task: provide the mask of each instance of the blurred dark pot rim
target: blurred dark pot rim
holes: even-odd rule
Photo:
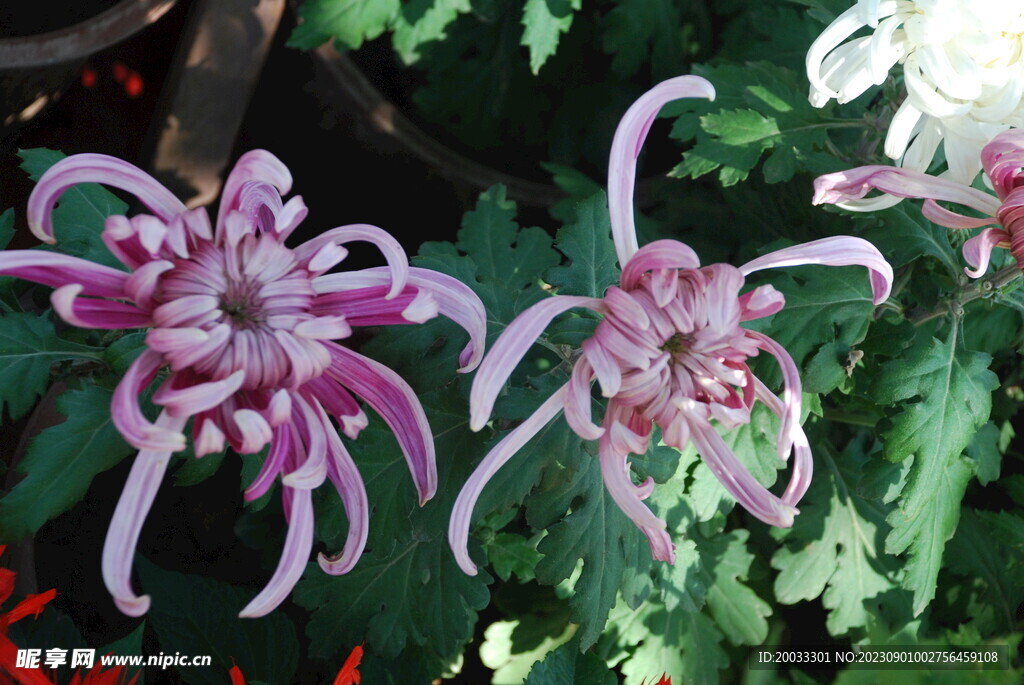
[[[175,4],[176,0],[124,0],[113,7],[95,16],[65,28],[41,34],[0,39],[0,71],[43,67],[82,60],[94,53],[122,41],[160,18]]]
[[[534,207],[549,207],[566,197],[566,193],[554,184],[532,181],[506,173],[461,154],[428,134],[382,92],[351,58],[335,49],[330,42],[312,51],[338,86],[344,97],[358,109],[359,114],[376,133],[386,136],[450,180],[483,190],[497,184],[505,185],[510,199]],[[638,179],[634,201],[641,208],[648,206],[653,196],[650,190],[651,183],[661,178]]]

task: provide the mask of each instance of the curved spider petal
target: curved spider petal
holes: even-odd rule
[[[135,549],[144,522],[169,463],[170,451],[143,449],[137,456],[115,509],[102,552],[102,573],[105,585],[121,611],[127,615],[137,617],[147,612],[150,603],[149,596],[136,596],[131,587],[131,568]],[[156,421],[156,426],[163,431],[180,434],[187,422],[187,417],[175,417],[163,411]]]
[[[844,12],[832,22],[812,44],[808,50],[805,60],[805,66],[812,93],[811,102],[816,107],[823,107],[829,99],[838,98],[839,94],[828,85],[822,76],[822,66],[826,56],[864,25],[862,10],[855,6]]]
[[[965,268],[965,273],[972,278],[979,278],[987,271],[993,249],[1001,244],[1010,245],[1011,235],[1002,229],[990,228],[981,232],[964,243],[962,250],[965,260],[975,268]]]
[[[572,308],[583,307],[600,312],[605,311],[602,299],[577,296],[553,296],[536,303],[523,312],[507,326],[492,347],[488,355],[481,365],[473,381],[470,397],[471,418],[469,427],[476,432],[484,426],[491,412],[494,403],[506,380],[538,337],[556,316]]]
[[[474,506],[487,483],[501,467],[560,412],[564,406],[568,383],[554,393],[529,417],[504,437],[484,458],[464,485],[458,496],[451,514],[448,535],[450,547],[461,569],[469,575],[476,575],[477,568],[470,558],[468,552],[468,538]]]
[[[671,563],[675,563],[675,547],[665,529],[666,523],[657,516],[642,502],[653,490],[653,479],[649,478],[640,486],[635,485],[630,478],[629,471],[628,452],[615,448],[623,445],[616,445],[612,435],[613,428],[609,428],[606,421],[606,434],[599,442],[600,465],[605,485],[613,499],[622,511],[648,538],[654,559]],[[614,415],[614,411],[609,407],[609,416]]]
[[[633,216],[633,198],[637,159],[644,141],[657,114],[666,103],[683,98],[703,98],[714,101],[716,91],[708,81],[698,76],[686,75],[667,80],[652,88],[632,105],[622,118],[614,136],[609,161],[608,200],[613,237],[620,265],[624,266],[638,249]]]
[[[295,448],[293,434],[294,428],[288,423],[279,426],[274,429],[267,457],[256,477],[244,492],[244,499],[249,502],[260,498],[269,490],[277,476],[281,471],[288,455]]]
[[[59,287],[52,292],[50,297],[54,310],[69,324],[83,328],[102,329],[120,329],[149,327],[153,323],[150,316],[133,305],[122,302],[100,299],[81,298],[83,285],[75,283]]]
[[[758,483],[730,449],[710,424],[705,421],[693,421],[691,425],[691,437],[702,459],[733,498],[756,517],[767,524],[782,527],[792,527],[794,517],[798,512],[796,508],[784,502]]]
[[[860,265],[869,269],[873,293],[873,300],[876,305],[886,300],[890,294],[893,277],[892,268],[877,249],[870,243],[860,238],[845,236],[835,236],[781,249],[755,259],[740,267],[741,273],[745,276],[762,269],[791,266],[817,264],[833,266]]]
[[[809,486],[813,472],[813,460],[808,440],[800,424],[796,422],[790,435],[786,437],[780,433],[779,442],[780,456],[786,461],[791,448],[793,455],[793,468],[790,481],[781,499],[786,504],[793,506],[802,498]],[[785,404],[758,379],[754,377],[753,384],[756,397],[781,419],[785,416],[786,409]]]
[[[301,577],[313,547],[314,537],[314,516],[310,490],[300,489],[291,489],[291,495],[288,516],[288,530],[282,555],[277,568],[267,585],[239,614],[239,618],[257,618],[266,615],[279,606],[289,594]]]
[[[408,258],[404,250],[395,238],[380,228],[366,224],[353,224],[329,230],[295,248],[294,252],[300,262],[310,259],[326,246],[332,245],[340,246],[350,242],[362,241],[372,243],[380,250],[388,264],[391,288],[385,299],[391,299],[399,295],[405,287],[409,276]]]
[[[170,430],[165,427],[150,423],[142,413],[138,398],[144,389],[155,377],[158,370],[164,364],[160,354],[147,349],[132,363],[115,389],[111,405],[111,418],[115,426],[128,443],[137,448],[161,452],[173,452],[185,449],[185,436],[179,431]]]
[[[779,447],[781,456],[787,455],[795,427],[799,426],[802,410],[802,385],[799,372],[794,361],[787,351],[773,339],[757,331],[747,331],[746,335],[756,341],[758,348],[772,355],[778,363],[783,379],[783,412],[780,416],[781,421]]]
[[[691,248],[683,243],[675,240],[664,239],[651,242],[639,249],[626,264],[622,271],[621,282],[622,288],[630,291],[638,285],[642,276],[648,271],[662,269],[671,269],[696,268],[700,266],[699,258]]]
[[[328,476],[334,485],[342,501],[349,524],[345,545],[340,553],[328,556],[322,553],[318,555],[318,563],[323,570],[332,575],[340,575],[349,572],[360,557],[365,547],[368,536],[369,524],[369,505],[364,483],[354,461],[335,431],[331,429],[326,417],[322,418],[327,431],[329,460]]]
[[[445,274],[428,269],[409,267],[408,284],[429,292],[436,300],[441,314],[458,324],[470,334],[470,342],[459,355],[460,373],[469,372],[478,366],[484,354],[486,337],[486,312],[482,303],[474,291],[462,282]],[[350,273],[324,275],[314,280],[313,285],[318,293],[329,293],[388,284],[389,280],[389,269],[385,267],[376,267]]]
[[[282,196],[291,190],[292,178],[289,170],[276,156],[264,150],[252,150],[242,155],[233,167],[226,180],[222,191],[216,226],[218,235],[223,228],[229,212],[238,209],[239,195],[246,182],[255,181],[265,183],[275,187]]]
[[[914,198],[947,201],[969,207],[989,216],[994,216],[999,208],[999,202],[995,197],[966,185],[950,180],[932,176],[910,169],[879,165],[865,166],[821,176],[815,180],[812,204],[836,204],[845,208],[844,202],[864,198],[872,188],[899,198]],[[857,207],[845,207],[855,212]]]
[[[79,258],[41,250],[10,250],[0,252],[0,274],[19,278],[55,288],[68,285],[81,285],[83,295],[121,299],[127,298],[126,285],[130,275],[124,272]]]
[[[58,199],[64,191],[77,184],[93,182],[111,186],[128,192],[135,196],[159,218],[168,221],[186,211],[186,207],[168,190],[148,174],[133,165],[116,158],[100,154],[79,154],[59,160],[43,174],[31,193],[27,207],[27,220],[31,231],[42,241],[51,244],[56,242],[53,232],[52,211]]]
[[[592,422],[591,391],[591,381],[594,374],[586,356],[580,356],[573,369],[570,381],[567,385],[567,389],[565,405],[565,418],[572,430],[585,440],[594,440],[600,438],[605,432],[603,428],[596,425]]]
[[[414,392],[400,376],[382,364],[340,346],[332,344],[328,346],[333,361],[326,373],[361,398],[381,416],[393,432],[405,456],[418,491],[421,506],[434,496],[437,485],[437,474],[433,438],[426,416]]]

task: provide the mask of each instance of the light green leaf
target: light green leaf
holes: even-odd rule
[[[914,591],[914,613],[919,615],[933,598],[944,546],[956,529],[961,501],[972,472],[972,465],[961,456],[976,432],[988,420],[991,407],[991,393],[1000,383],[990,370],[991,356],[962,349],[955,325],[945,343],[936,339],[910,349],[901,358],[883,365],[870,392],[877,402],[899,407],[883,437],[885,457],[896,462],[914,454],[914,462],[896,509],[887,517],[892,529],[886,541],[886,551],[893,554],[910,553],[902,586]]]
[[[299,7],[299,15],[303,20],[288,39],[288,46],[309,50],[318,47],[333,37],[337,48],[342,51],[359,48],[364,42],[376,38],[393,25],[398,18],[401,8],[400,0],[308,0]]]
[[[434,41],[440,41],[446,39],[446,31],[460,14],[470,12],[472,8],[469,0],[412,0],[398,15],[394,26],[393,47],[406,64],[414,64],[421,56],[419,49],[422,45]]]
[[[571,0],[571,12],[563,16],[556,16],[551,10],[548,0],[526,0],[523,12],[522,22],[524,30],[520,44],[527,47],[530,53],[530,69],[536,75],[546,61],[556,52],[561,35],[568,32],[572,24],[574,12],[579,10],[583,0]]]
[[[734,530],[727,534],[721,534],[708,538],[697,536],[696,541],[702,565],[711,580],[708,585],[706,599],[708,611],[729,640],[735,645],[754,645],[762,643],[769,633],[766,618],[772,614],[772,608],[743,582],[747,579],[754,556],[747,551],[746,544],[749,534],[747,530]]]
[[[864,603],[897,586],[895,560],[884,553],[885,511],[875,503],[858,496],[854,489],[865,458],[849,448],[840,459],[834,459],[825,446],[815,451],[818,467],[812,486],[799,506],[801,511],[794,524],[782,537],[787,546],[778,550],[772,560],[772,566],[779,570],[774,586],[776,598],[784,604],[813,600],[824,593],[823,603],[830,612],[826,624],[830,634],[837,636],[867,625],[870,615]]]

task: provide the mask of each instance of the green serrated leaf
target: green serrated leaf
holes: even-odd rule
[[[640,644],[624,662],[621,669],[628,682],[654,681],[664,673],[674,681],[691,685],[719,685],[719,670],[727,668],[730,660],[721,645],[723,637],[712,620],[703,614],[684,610],[669,611],[663,606],[650,603],[637,612],[643,615],[642,624],[633,624],[624,639]]]
[[[714,83],[718,94],[714,103],[698,103],[690,106],[673,128],[673,137],[686,141],[696,135],[697,141],[684,155],[684,161],[672,171],[673,176],[695,178],[719,169],[719,179],[723,186],[729,186],[744,180],[766,152],[771,151],[770,163],[765,165],[764,174],[766,180],[775,183],[789,180],[799,170],[819,173],[836,170],[841,163],[830,155],[819,154],[830,142],[828,129],[861,126],[859,120],[838,120],[831,116],[830,108],[815,109],[807,101],[804,74],[764,61],[740,65],[727,63],[714,67],[698,64],[693,71]],[[694,126],[694,120],[699,117],[700,127]]]
[[[801,512],[792,528],[782,537],[786,544],[773,557],[772,566],[780,571],[774,586],[777,599],[784,604],[813,600],[824,593],[823,603],[830,612],[826,624],[831,635],[843,635],[855,628],[867,626],[870,617],[865,602],[873,599],[897,586],[895,560],[883,552],[884,539],[887,529],[884,510],[876,504],[857,495],[853,488],[859,478],[865,458],[851,449],[845,452],[841,459],[834,459],[828,449],[817,449],[819,467],[823,462],[828,469],[819,469],[810,490],[800,504]]]
[[[557,17],[549,6],[549,0],[526,0],[523,12],[522,22],[524,29],[520,45],[528,47],[530,54],[530,69],[536,75],[546,61],[556,52],[561,35],[568,32],[572,24],[574,14],[570,13]],[[574,13],[581,8],[582,0],[571,0],[571,8]]]
[[[544,280],[559,289],[558,293],[601,298],[608,287],[618,282],[620,274],[617,264],[614,244],[611,238],[611,227],[606,195],[602,192],[583,201],[577,206],[575,222],[560,229],[556,236],[556,247],[569,259],[569,264],[552,268],[547,271]]]
[[[612,56],[612,71],[624,77],[632,77],[644,66],[649,64],[655,81],[677,74],[679,66],[686,58],[687,41],[684,37],[683,9],[679,3],[672,0],[616,0],[615,6],[607,15],[604,21],[602,40],[604,52]]]
[[[252,598],[252,591],[244,590],[210,578],[167,571],[141,558],[136,565],[143,590],[151,596],[152,604],[147,616],[164,652],[212,656],[213,667],[178,667],[179,676],[190,685],[223,685],[233,664],[237,664],[246,677],[271,683],[295,682],[299,648],[294,626],[283,612],[276,612],[258,619],[239,619],[238,614]]]
[[[696,540],[702,566],[711,579],[708,583],[706,601],[708,610],[717,625],[734,645],[760,645],[768,635],[768,626],[766,618],[772,614],[772,608],[743,582],[748,576],[754,557],[747,549],[746,543],[750,533],[744,530],[737,530],[707,538],[699,535]]]
[[[366,483],[373,514],[366,554],[351,572],[342,576],[328,576],[313,563],[295,590],[295,600],[312,611],[308,630],[311,654],[326,659],[337,657],[343,646],[364,642],[384,658],[395,658],[409,645],[424,645],[440,656],[451,656],[471,637],[477,613],[488,603],[490,577],[483,571],[468,577],[455,563],[445,534],[454,500],[473,463],[465,455],[479,454],[483,446],[478,435],[469,431],[466,409],[456,388],[440,393],[425,393],[420,397],[434,433],[438,455],[459,455],[459,458],[438,458],[438,496],[420,508],[404,457],[387,428],[376,418],[349,447]]]
[[[37,316],[26,313],[10,313],[0,315],[0,412],[5,404],[12,419],[18,419],[26,413],[46,390],[50,381],[50,368],[54,363],[75,359],[98,360],[100,350],[66,340],[58,336],[48,316]]]
[[[542,555],[536,550],[536,543],[514,533],[498,533],[487,546],[487,555],[496,575],[503,581],[508,581],[514,573],[521,582],[527,582],[535,578],[535,568]]]
[[[58,204],[52,215],[57,246],[60,252],[121,270],[126,268],[107,249],[101,238],[106,218],[113,215],[123,215],[129,209],[127,205],[100,185],[91,183],[76,184],[61,194]],[[23,162],[21,168],[27,172],[33,181],[37,181],[48,168],[65,157],[62,152],[41,148],[19,151]],[[47,245],[40,249],[53,249]]]
[[[872,213],[868,216],[853,214],[857,218],[875,223],[863,236],[879,248],[893,267],[898,268],[924,256],[929,256],[938,260],[954,278],[961,274],[964,264],[954,250],[950,242],[950,229],[933,224],[922,215],[919,206],[904,202],[890,208]]]
[[[980,585],[979,600],[992,613],[992,630],[995,634],[1002,635],[1014,630],[1018,624],[1017,616],[1024,597],[1024,549],[1007,543],[1014,539],[1004,537],[999,518],[991,516],[991,512],[977,512],[965,508],[958,530],[946,548],[946,567],[954,573],[967,579],[967,583]],[[981,611],[971,611],[975,624],[980,622]],[[1020,518],[1015,516],[1017,527],[1021,524]]]
[[[299,7],[299,14],[302,20],[288,39],[288,46],[297,48],[311,50],[334,38],[336,47],[343,51],[359,48],[364,42],[378,37],[396,22],[401,11],[400,0],[308,0]]]
[[[521,621],[499,621],[489,625],[484,634],[485,639],[480,648],[480,657],[485,666],[495,671],[490,685],[522,685],[529,674],[532,666],[543,660],[549,653],[569,641],[575,632],[575,626],[567,625],[561,633],[553,636],[545,635],[536,646],[525,651],[517,649],[515,635],[522,625]]]
[[[773,316],[748,322],[744,325],[768,335],[785,348],[802,371],[801,375],[806,393],[827,393],[836,388],[847,376],[844,353],[865,339],[874,309],[869,280],[863,268],[813,266],[774,271],[755,284],[770,283],[785,296],[785,307]],[[760,363],[756,368],[757,375],[772,388],[782,380],[777,365],[772,361],[768,364]]]
[[[576,685],[582,683],[597,685],[616,685],[617,679],[602,660],[593,655],[580,652],[578,640],[574,639],[549,653],[542,661],[537,663],[531,670],[524,685]]]
[[[914,454],[914,461],[897,507],[886,520],[893,527],[886,541],[886,551],[893,554],[910,553],[902,586],[914,592],[914,613],[919,615],[933,598],[944,546],[956,529],[961,501],[972,472],[971,464],[960,456],[976,432],[988,420],[991,407],[991,393],[1000,383],[990,370],[991,356],[962,349],[955,325],[945,343],[936,339],[910,349],[902,358],[882,365],[870,393],[879,404],[899,405],[891,426],[885,433],[884,454],[889,460],[898,461]]]
[[[18,466],[18,471],[27,475],[0,502],[0,540],[12,542],[33,534],[47,521],[66,511],[84,496],[94,476],[116,465],[134,450],[122,439],[112,422],[110,412],[112,392],[92,385],[80,390],[68,390],[56,399],[56,411],[69,418],[62,423],[43,430],[31,443],[24,459]]]
[[[433,41],[440,41],[446,39],[446,31],[459,15],[470,12],[472,8],[469,0],[413,0],[397,16],[394,27],[393,46],[395,50],[406,64],[414,64],[421,57],[420,46]]]

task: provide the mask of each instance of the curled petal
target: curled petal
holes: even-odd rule
[[[739,304],[742,311],[740,321],[749,321],[773,315],[782,309],[785,304],[785,297],[771,285],[763,285],[739,297]]]
[[[622,288],[628,291],[634,289],[639,283],[644,273],[651,270],[666,269],[697,269],[700,264],[699,258],[691,248],[683,243],[674,240],[664,239],[651,242],[639,249],[626,264],[623,270],[621,280]]]
[[[79,258],[41,250],[5,250],[0,253],[0,274],[12,276],[55,288],[72,284],[82,285],[82,295],[123,299],[127,298],[126,287],[129,274]]]
[[[172,431],[163,426],[151,424],[142,413],[138,400],[139,395],[152,380],[164,362],[158,353],[147,349],[133,362],[114,391],[111,408],[111,415],[114,425],[129,444],[140,449],[146,449],[157,452],[173,452],[185,449],[185,436],[179,431]]]
[[[294,395],[293,401],[299,413],[298,418],[302,419],[295,422],[296,429],[306,447],[306,457],[299,467],[284,477],[281,481],[290,488],[312,489],[322,484],[328,473],[327,452],[327,435],[335,432],[318,404],[316,410],[300,395]]]
[[[197,418],[194,425],[199,430],[194,430],[193,441],[194,450],[196,458],[200,458],[209,454],[222,452],[225,447],[225,435],[213,420]]]
[[[330,344],[329,348],[333,361],[326,373],[360,397],[380,415],[392,430],[405,456],[418,491],[421,506],[436,494],[437,474],[433,438],[426,416],[414,392],[398,374],[381,364],[338,345]]]
[[[242,155],[236,163],[225,182],[221,197],[217,220],[218,231],[222,231],[228,212],[239,208],[240,195],[244,185],[251,181],[266,183],[275,187],[282,196],[291,191],[292,177],[287,167],[274,155],[264,150],[252,150]]]
[[[464,485],[455,503],[451,516],[448,534],[449,544],[459,566],[467,575],[476,575],[477,568],[470,558],[468,552],[468,537],[474,507],[485,486],[498,470],[561,411],[564,405],[567,388],[567,384],[554,393],[528,418],[504,437],[484,458]]]
[[[271,427],[264,417],[255,410],[247,409],[238,409],[233,413],[233,418],[244,441],[238,449],[240,454],[256,454],[271,440],[273,433]]]
[[[155,303],[153,298],[160,276],[164,273],[174,268],[174,264],[166,260],[155,260],[140,266],[128,278],[125,285],[125,292],[141,309],[151,310]]]
[[[596,337],[590,337],[582,343],[583,353],[588,359],[590,365],[594,371],[602,390],[602,395],[607,398],[614,397],[622,386],[622,372],[618,362],[606,349]]]
[[[633,484],[629,474],[628,452],[620,449],[622,445],[617,446],[612,434],[617,433],[616,426],[623,425],[616,422],[609,428],[606,421],[607,436],[601,439],[599,444],[600,462],[603,480],[612,498],[623,512],[648,538],[654,559],[674,563],[675,559],[675,548],[666,530],[666,523],[641,502],[653,491],[653,479],[639,486]],[[609,410],[609,415],[615,413]]]
[[[308,209],[300,196],[295,196],[285,203],[281,211],[278,215],[275,225],[275,230],[278,234],[280,240],[284,241],[306,217],[308,213]]]
[[[988,194],[960,183],[909,169],[886,166],[865,166],[821,176],[814,181],[813,205],[834,204],[856,211],[860,208],[843,204],[849,201],[864,198],[870,190],[875,189],[896,197],[939,200],[952,202],[972,208],[988,216],[994,216],[999,208],[999,201]]]
[[[1011,129],[995,136],[983,149],[981,154],[982,164],[1000,199],[1005,199],[1019,184],[1018,179],[1020,171],[1024,165],[1024,132],[1020,129]]]
[[[996,247],[1001,243],[1008,244],[1011,239],[1009,233],[1001,229],[990,228],[983,231],[976,236],[971,238],[964,243],[962,250],[965,260],[974,267],[974,270],[965,268],[965,273],[972,278],[979,278],[987,271],[992,251]]]
[[[458,324],[470,334],[470,342],[459,355],[460,372],[468,372],[477,367],[484,355],[486,334],[486,312],[478,296],[466,285],[454,278],[436,271],[414,267],[409,268],[408,284],[430,293],[437,302],[440,313]],[[314,287],[318,293],[328,293],[384,285],[389,282],[389,268],[377,267],[351,273],[326,275],[313,280]]]
[[[80,284],[68,284],[53,291],[50,299],[55,311],[68,323],[83,328],[118,330],[116,329],[139,328],[151,326],[152,322],[149,315],[130,304],[102,299],[79,298],[84,286]]]
[[[827,55],[864,25],[862,10],[855,6],[844,12],[829,25],[810,46],[806,55],[805,64],[807,75],[811,88],[811,103],[817,107],[822,107],[831,99],[839,98],[840,94],[831,88],[822,76],[822,67]]]
[[[792,358],[784,348],[771,338],[761,333],[754,331],[747,331],[746,335],[757,342],[758,348],[771,354],[778,362],[783,378],[783,410],[779,415],[782,421],[779,438],[779,450],[780,456],[788,455],[794,432],[799,425],[802,411],[802,385],[798,369]]]
[[[133,165],[118,159],[102,154],[77,154],[59,161],[44,173],[30,195],[27,210],[27,218],[30,229],[42,242],[55,243],[51,212],[62,193],[76,184],[94,182],[114,187],[133,194],[158,217],[166,222],[187,210],[175,196],[152,177]]]
[[[153,403],[166,407],[169,412],[175,415],[191,416],[218,406],[240,389],[245,376],[245,370],[240,370],[220,381],[196,382],[194,378],[183,378],[178,373],[168,378],[154,394]]]
[[[260,498],[270,489],[277,475],[282,469],[289,455],[293,449],[301,449],[296,446],[292,425],[282,424],[274,429],[270,447],[267,457],[255,479],[246,489],[243,496],[246,501],[253,501]]]
[[[793,466],[790,481],[781,499],[786,505],[795,506],[803,496],[810,485],[813,469],[813,462],[809,444],[806,435],[798,421],[792,425],[792,433],[788,436],[783,436],[780,431],[779,442],[780,455],[784,460],[788,460],[789,450],[793,451]],[[754,377],[754,386],[756,397],[766,404],[782,420],[786,412],[785,404],[760,381]]]
[[[664,81],[647,92],[632,105],[622,118],[615,133],[609,160],[608,201],[613,236],[620,265],[625,265],[638,249],[633,214],[633,197],[637,160],[644,141],[654,120],[664,104],[682,98],[704,98],[714,101],[715,93],[713,86],[706,80],[698,76],[686,75]]]
[[[581,437],[586,440],[594,440],[599,438],[604,434],[604,429],[592,423],[591,390],[592,370],[586,356],[582,356],[575,364],[570,381],[567,386],[567,390],[565,406],[565,418],[572,429]]]
[[[479,368],[472,386],[470,398],[471,415],[470,428],[476,432],[484,426],[491,412],[494,403],[506,380],[534,342],[547,326],[557,315],[576,307],[586,307],[600,312],[605,309],[602,300],[595,298],[572,296],[555,296],[543,300],[533,305],[513,320],[502,333]]]
[[[974,218],[955,213],[939,205],[934,200],[928,199],[923,202],[921,211],[923,216],[934,223],[949,228],[957,229],[976,228],[990,225],[998,221],[995,217]]]
[[[877,249],[870,243],[860,238],[845,236],[835,236],[781,249],[755,259],[740,267],[741,273],[745,276],[762,269],[801,265],[818,264],[833,266],[858,265],[868,267],[870,274],[874,303],[879,304],[888,298],[893,278],[892,268]]]
[[[716,432],[707,422],[698,420],[691,423],[691,438],[703,460],[733,498],[756,517],[767,524],[782,527],[792,527],[794,517],[798,512],[793,506],[784,502],[758,483]]]
[[[130,616],[142,616],[148,609],[150,601],[148,596],[136,596],[131,586],[132,559],[145,518],[152,504],[169,462],[170,451],[144,449],[138,453],[114,512],[102,552],[102,573],[105,585],[121,611]],[[156,421],[156,427],[163,432],[180,435],[187,421],[187,417],[173,417],[163,411]]]
[[[409,272],[408,258],[398,241],[383,229],[368,224],[353,224],[332,229],[327,231],[299,246],[295,250],[296,257],[302,262],[312,259],[325,245],[332,244],[340,246],[350,242],[363,241],[371,243],[378,247],[388,263],[391,287],[386,299],[392,299],[402,292],[408,280]]]
[[[352,458],[334,430],[328,431],[328,444],[329,464],[328,475],[342,500],[349,523],[346,541],[343,549],[339,554],[328,556],[321,553],[318,557],[318,563],[325,572],[334,575],[340,575],[348,572],[355,565],[362,553],[368,537],[369,519],[369,503],[362,478]]]
[[[239,614],[239,618],[257,618],[268,614],[283,602],[301,577],[313,547],[314,535],[314,515],[310,490],[292,490],[288,515],[288,530],[282,555],[277,568],[268,584]]]

